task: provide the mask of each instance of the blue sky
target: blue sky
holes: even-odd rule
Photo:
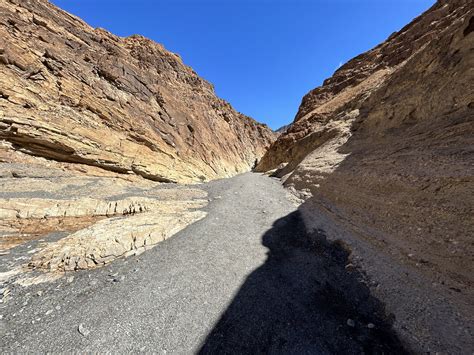
[[[267,124],[275,129],[292,121],[304,94],[321,84],[341,64],[378,44],[431,6],[435,0],[103,0],[51,0],[58,6],[82,18],[93,27],[103,27],[115,34],[122,36],[141,34],[163,44],[167,49],[180,54],[186,64],[191,66],[198,74],[214,84],[217,94],[228,101],[239,111]]]

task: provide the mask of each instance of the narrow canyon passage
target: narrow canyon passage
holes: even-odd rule
[[[115,352],[223,354],[227,353],[342,354],[474,354],[474,199],[474,74],[474,8],[471,0],[421,0],[390,10],[352,2],[320,2],[261,4],[265,21],[255,8],[232,1],[232,10],[201,1],[168,13],[166,1],[122,2],[111,11],[82,3],[56,0],[0,0],[0,313],[0,353]],[[196,19],[213,26],[194,26]],[[398,11],[406,6],[408,12],[400,17]]]
[[[379,302],[371,297],[366,287],[358,281],[358,275],[345,270],[345,254],[343,250],[327,244],[319,231],[311,240],[305,237],[296,206],[278,181],[261,175],[248,173],[229,179],[219,180],[203,185],[209,194],[208,216],[139,256],[117,260],[108,266],[96,270],[76,272],[72,281],[66,277],[52,282],[31,286],[2,306],[1,348],[10,351],[56,352],[61,351],[109,351],[113,345],[114,351],[151,351],[181,353],[197,352],[208,353],[271,351],[290,351],[320,353],[402,350],[384,319]]]

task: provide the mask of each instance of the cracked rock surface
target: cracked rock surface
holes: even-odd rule
[[[105,30],[92,28],[80,19],[61,10],[45,0],[34,1],[0,0],[0,128],[0,139],[9,144],[7,153],[0,153],[2,160],[25,162],[23,153],[61,162],[67,167],[77,169],[73,165],[80,164],[86,173],[98,168],[113,173],[138,175],[154,181],[169,182],[196,182],[231,176],[251,169],[257,159],[261,158],[269,144],[274,140],[274,134],[268,127],[236,111],[225,101],[216,96],[212,85],[200,77],[175,54],[168,51],[161,45],[138,35],[123,38],[113,35]]]
[[[8,280],[12,277],[32,273],[36,275],[35,271],[58,273],[99,267],[109,263],[118,258],[139,254],[171,236],[188,225],[204,217],[206,213],[201,210],[207,203],[207,193],[199,188],[158,183],[139,178],[132,182],[114,177],[89,177],[53,168],[46,170],[41,166],[14,164],[0,164],[0,187],[0,252],[7,261],[2,267],[2,278]],[[15,258],[15,251],[23,245],[32,241],[37,243],[26,258],[24,252],[20,258]]]

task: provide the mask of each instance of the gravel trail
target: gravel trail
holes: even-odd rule
[[[0,349],[4,352],[62,352],[77,351],[103,352],[212,353],[376,353],[405,352],[391,330],[389,320],[383,313],[383,306],[371,296],[360,275],[345,268],[347,256],[343,248],[326,241],[323,230],[307,234],[296,207],[278,181],[261,175],[248,173],[229,179],[215,181],[201,186],[209,192],[208,216],[138,257],[119,260],[104,268],[85,272],[77,272],[50,283],[37,285],[13,293],[11,301],[0,305]]]

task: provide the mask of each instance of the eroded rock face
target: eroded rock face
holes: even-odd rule
[[[374,49],[355,58],[343,66],[320,87],[310,92],[304,97],[294,123],[271,147],[258,166],[258,170],[265,171],[281,166],[276,174],[285,178],[285,184],[300,190],[306,189],[335,208],[348,219],[362,225],[369,224],[397,240],[404,254],[422,252],[433,266],[441,268],[462,284],[471,279],[462,265],[471,242],[465,236],[472,235],[472,202],[465,198],[472,191],[474,179],[472,141],[474,130],[474,34],[472,30],[473,9],[469,1],[439,1],[434,7]],[[436,260],[438,254],[451,256],[449,261]]]
[[[67,163],[83,164],[85,170],[94,167],[117,173],[136,174],[155,181],[194,182],[229,176],[249,170],[274,139],[273,132],[267,127],[237,112],[226,102],[216,97],[212,86],[183,63],[178,55],[167,51],[159,44],[137,35],[126,38],[117,37],[102,29],[93,29],[79,19],[57,8],[45,0],[31,1],[0,0],[0,139],[10,144],[12,151],[7,161],[20,159],[15,153],[19,152]]]
[[[304,97],[293,124],[271,147],[258,166],[258,170],[265,171],[278,168],[274,174],[282,178],[287,186],[311,197],[305,204],[307,222],[314,228],[323,228],[318,223],[321,215],[333,225],[341,223],[335,238],[344,238],[354,246],[363,244],[392,260],[415,269],[427,278],[426,283],[440,286],[433,293],[443,294],[461,309],[473,294],[474,277],[467,265],[472,264],[473,257],[472,238],[474,230],[472,197],[474,193],[474,157],[473,153],[474,121],[474,12],[471,0],[437,1],[432,8],[377,47],[353,59],[336,71],[334,75]],[[392,309],[405,309],[394,300],[395,285],[385,299],[393,298]],[[420,317],[414,334],[421,329],[429,329]],[[432,330],[432,339],[446,337],[439,330]]]
[[[0,282],[15,282],[25,285],[52,280],[64,272],[101,267],[119,258],[140,254],[173,235],[190,224],[204,218],[207,214],[201,209],[208,204],[206,192],[198,188],[172,184],[162,184],[136,177],[131,182],[115,176],[88,176],[62,169],[50,162],[44,162],[47,168],[41,164],[0,163],[0,254],[2,258]],[[52,272],[51,276],[42,276],[43,271]]]
[[[48,246],[33,256],[29,264],[30,267],[44,269],[50,271],[74,271],[99,267],[111,262],[118,258],[138,255],[183,229],[188,225],[205,217],[206,213],[202,211],[187,211],[193,207],[203,207],[204,202],[192,204],[188,202],[187,207],[177,210],[171,209],[172,213],[167,214],[160,211],[152,211],[125,218],[113,218],[100,221],[89,227],[78,231]]]

